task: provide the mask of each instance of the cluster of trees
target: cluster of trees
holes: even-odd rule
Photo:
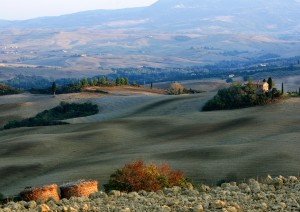
[[[127,77],[123,78],[124,77],[116,77],[115,81],[111,81],[105,76],[100,77],[102,78],[95,77],[89,80],[86,78],[81,79],[83,80],[78,80],[77,84],[75,84],[72,80],[71,84],[68,85],[70,86],[86,87],[91,86],[114,86],[129,85],[129,81]]]
[[[8,122],[4,127],[4,129],[8,129],[22,127],[46,126],[55,125],[60,125],[67,124],[67,123],[60,121],[62,120],[79,117],[90,116],[88,115],[93,115],[99,112],[99,110],[98,105],[95,105],[89,102],[85,103],[73,103],[61,102],[60,105],[49,110],[46,110],[42,112],[37,114],[36,116],[19,121],[15,120]]]
[[[177,82],[173,82],[175,83],[171,83],[170,88],[168,90],[168,94],[171,95],[189,94],[195,94],[204,92],[205,91],[196,90],[189,88],[191,89],[185,89],[183,85]]]
[[[16,94],[20,93],[20,90],[17,89],[3,84],[0,84],[0,96],[3,95],[7,95]]]
[[[129,81],[128,78],[121,78],[117,77],[115,82],[116,86],[129,85]]]
[[[218,91],[217,95],[207,102],[202,109],[203,111],[222,110],[234,109],[243,108],[260,105],[264,105],[272,102],[281,97],[282,93],[275,88],[273,88],[268,92],[261,92],[257,90],[257,86],[251,82],[246,83],[248,84],[233,83],[229,88],[225,88]]]

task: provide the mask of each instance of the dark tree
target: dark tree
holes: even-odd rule
[[[273,81],[271,77],[269,77],[267,83],[268,83],[268,87],[270,91],[273,87]]]
[[[52,85],[51,89],[54,96],[55,96],[55,95],[57,88],[56,82],[53,82]]]
[[[129,81],[127,77],[124,79],[124,85],[129,85]]]
[[[282,81],[282,87],[281,92],[283,95],[284,91],[284,85]]]
[[[125,85],[125,79],[123,78],[120,79],[120,84],[123,85]]]
[[[121,85],[121,79],[118,77],[117,76],[115,83],[117,86]]]

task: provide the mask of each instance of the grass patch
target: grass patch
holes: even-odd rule
[[[93,115],[99,112],[98,106],[93,104],[89,102],[80,104],[81,103],[73,103],[61,102],[60,105],[49,110],[46,110],[40,113],[39,113],[34,117],[28,118],[20,121],[14,120],[7,123],[4,127],[4,129],[7,129],[23,127],[46,126],[57,125],[61,125],[68,124],[65,122],[60,121],[62,120]]]

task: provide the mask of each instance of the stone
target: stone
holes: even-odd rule
[[[147,196],[148,194],[146,191],[142,190],[137,193],[141,196]]]
[[[269,175],[268,175],[265,180],[265,183],[269,185],[273,183],[273,178]]]
[[[202,184],[202,185],[199,186],[199,191],[202,192],[206,192],[210,191],[210,187]]]
[[[223,201],[219,200],[216,200],[216,201],[212,203],[211,207],[215,209],[221,209],[227,206],[227,203]]]
[[[288,182],[291,183],[295,183],[299,182],[298,178],[294,176],[290,176],[289,178],[288,176]]]
[[[76,209],[73,207],[68,207],[68,212],[78,212],[78,209]]]
[[[193,208],[193,212],[203,212],[204,210],[203,206],[200,204],[201,205],[197,205]]]
[[[89,209],[88,205],[86,204],[84,204],[81,209],[83,212],[87,212]]]
[[[273,184],[277,187],[282,187],[284,183],[283,180],[283,178],[277,177],[273,180]]]
[[[58,211],[64,212],[68,212],[68,208],[65,206],[60,206],[56,209],[58,209]]]
[[[162,206],[162,211],[165,212],[171,212],[171,208],[169,206],[165,205]]]
[[[17,202],[15,203],[13,203],[11,209],[18,211],[22,211],[22,209],[26,208],[21,204]]]
[[[137,192],[130,192],[127,196],[129,197],[127,198],[134,199],[136,198],[140,196],[139,195]]]
[[[261,204],[261,210],[263,211],[267,211],[268,209],[268,205],[264,202],[262,203]]]
[[[12,210],[10,208],[6,207],[3,209],[3,212],[11,212]],[[1,208],[0,207],[0,209],[1,209]]]
[[[189,190],[193,190],[194,188],[192,184],[191,183],[187,183],[186,186],[187,189]]]
[[[116,190],[113,190],[109,192],[109,195],[112,196],[117,197],[121,196],[121,192]]]
[[[251,190],[248,184],[244,183],[242,183],[239,185],[239,189],[245,193],[250,193],[251,191]]]
[[[228,207],[221,209],[225,212],[238,212],[238,211],[235,207],[231,206],[228,206]]]
[[[99,191],[101,192],[98,192],[90,194],[89,198],[92,199],[99,199],[97,198],[107,199],[108,197],[108,196],[105,192]]]
[[[259,183],[255,180],[254,179],[250,179],[249,181],[249,185],[251,190],[253,193],[257,193],[260,192],[260,187]]]
[[[285,203],[283,202],[282,201],[279,205],[279,206],[282,210],[286,208],[287,207]]]
[[[35,201],[30,201],[26,204],[26,208],[31,209],[33,209],[37,207],[37,205]]]
[[[232,206],[236,208],[238,212],[239,211],[242,211],[242,209],[240,205],[238,203],[234,202],[233,204],[232,202]]]
[[[50,212],[51,211],[48,205],[44,204],[42,204],[38,206],[38,212]]]

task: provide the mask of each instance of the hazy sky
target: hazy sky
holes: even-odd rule
[[[88,10],[103,9],[114,9],[134,7],[145,6],[151,5],[158,0],[0,0],[0,19],[9,20],[21,20],[45,16],[53,16],[72,13],[82,11]]]

